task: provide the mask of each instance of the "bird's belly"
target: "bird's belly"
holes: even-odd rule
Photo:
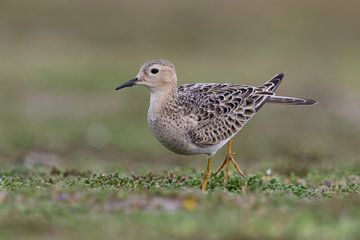
[[[152,133],[157,139],[157,140],[167,148],[175,153],[188,155],[201,154],[201,153],[197,151],[196,146],[192,143],[190,141],[186,136],[186,127],[182,126],[180,121],[171,121],[168,119],[152,119],[148,118],[148,124],[150,129]]]

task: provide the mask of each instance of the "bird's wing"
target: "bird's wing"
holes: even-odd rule
[[[198,124],[192,129],[188,130],[187,135],[192,142],[199,146],[210,146],[215,145],[223,141],[228,139],[238,132],[244,125],[255,113],[262,105],[266,97],[275,94],[267,89],[243,85],[233,84],[199,83],[201,84],[189,84],[179,87],[177,91],[179,100],[185,115],[192,117]]]

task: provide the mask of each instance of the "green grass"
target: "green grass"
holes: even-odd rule
[[[293,175],[287,176],[283,175],[267,176],[260,174],[243,177],[232,175],[226,188],[223,187],[223,176],[211,176],[207,193],[200,193],[201,174],[192,171],[165,172],[161,174],[147,173],[149,174],[127,176],[120,172],[102,173],[80,172],[76,170],[66,170],[23,167],[18,167],[1,173],[0,190],[0,238],[47,238],[51,236],[59,238],[86,238],[91,239],[120,237],[124,239],[142,238],[151,239],[167,238],[180,239],[184,238],[201,239],[310,239],[357,239],[359,235],[360,173],[347,170],[324,174],[317,172],[310,172],[304,179]]]

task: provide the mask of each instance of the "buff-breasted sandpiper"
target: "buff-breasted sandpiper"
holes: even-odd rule
[[[276,103],[294,105],[312,105],[318,102],[310,99],[274,95],[275,91],[279,86],[284,75],[280,73],[259,87],[228,83],[204,83],[186,84],[177,88],[177,77],[174,65],[166,60],[153,60],[145,63],[140,69],[136,77],[117,87],[116,90],[137,85],[142,85],[148,87],[151,93],[150,102],[147,117],[149,127],[153,135],[167,148],[176,153],[189,155],[202,154],[208,155],[207,165],[202,181],[201,190],[205,192],[210,172],[210,158],[227,143],[226,157],[215,174],[225,167],[224,184],[228,181],[229,164],[231,161],[239,175],[243,174],[233,157],[231,140],[265,103]]]

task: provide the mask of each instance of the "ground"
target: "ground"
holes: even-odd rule
[[[196,172],[183,171],[127,176],[119,172],[102,173],[80,172],[76,170],[60,170],[56,168],[47,169],[42,167],[18,167],[1,173],[0,192],[1,238],[46,239],[51,237],[65,239],[113,239],[118,237],[122,239],[158,239],[162,238],[183,239],[346,239],[357,239],[360,235],[359,224],[360,208],[360,173],[349,170],[325,173],[311,172],[305,177],[257,174],[244,177],[232,176],[226,188],[223,187],[223,175],[211,177],[208,191],[202,194],[199,189],[201,175]]]

